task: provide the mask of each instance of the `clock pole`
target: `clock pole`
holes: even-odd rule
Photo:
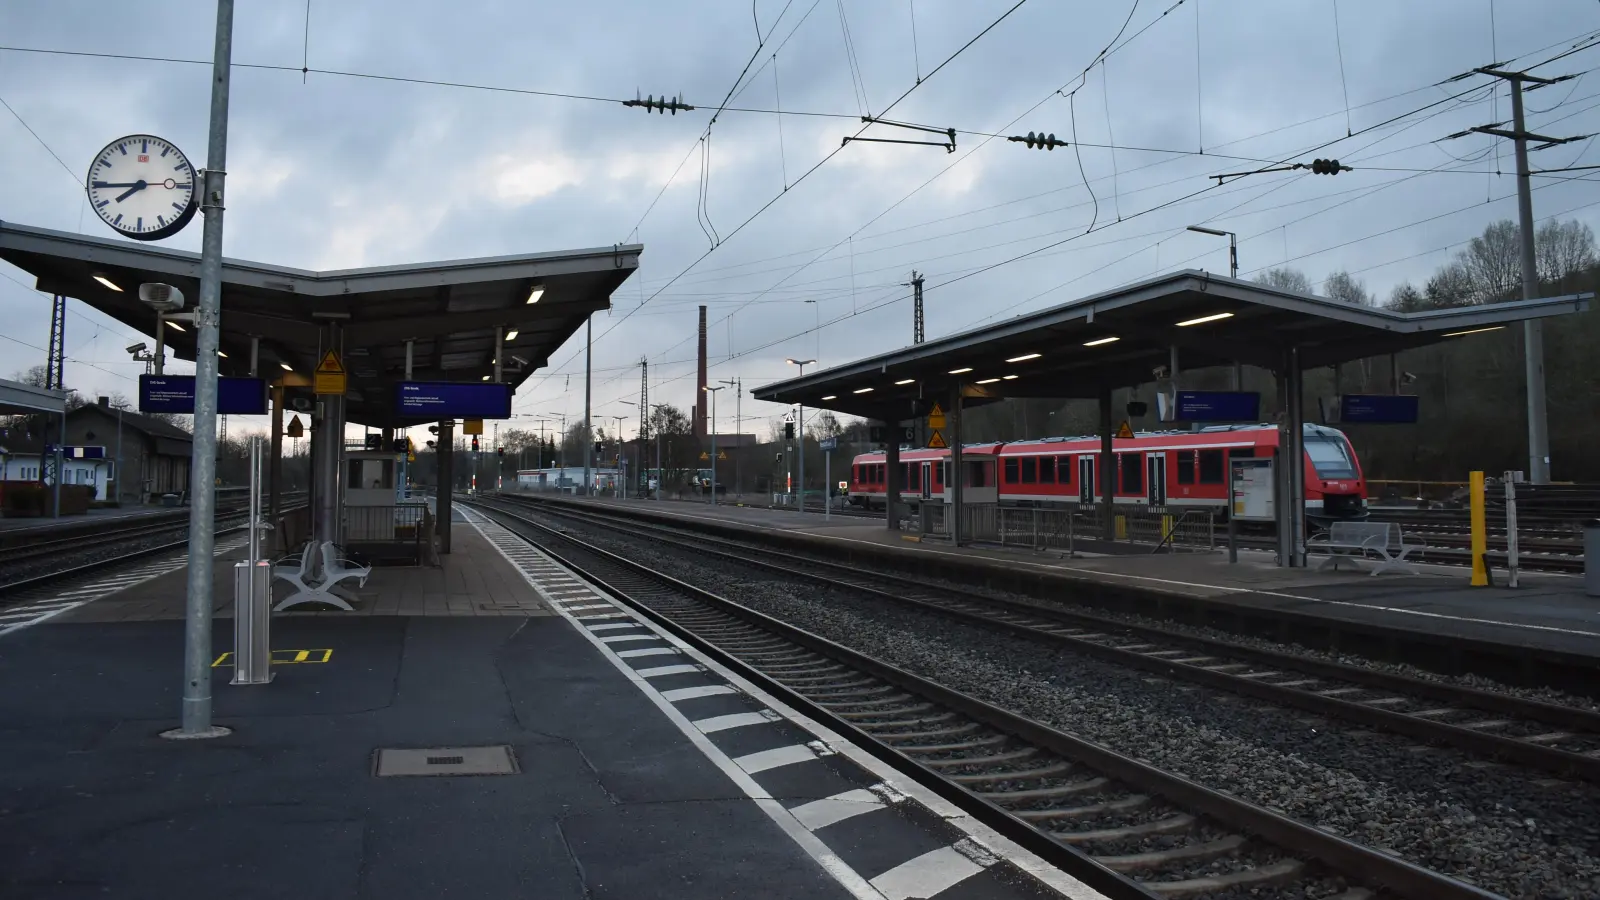
[[[180,728],[166,734],[173,738],[205,738],[228,734],[228,729],[213,726],[211,685],[214,534],[218,355],[225,174],[234,0],[218,0],[207,160],[199,203],[204,214],[200,290],[195,320],[197,336],[193,455],[191,463],[191,509],[188,551],[189,558],[185,634],[185,675]]]

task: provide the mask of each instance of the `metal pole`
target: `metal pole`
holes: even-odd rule
[[[268,683],[272,680],[269,637],[271,594],[270,565],[261,559],[260,529],[266,525],[262,520],[261,486],[262,476],[261,437],[253,434],[250,439],[250,467],[248,512],[249,546],[247,559],[235,565],[235,615],[234,674],[230,684],[240,685]]]
[[[156,345],[153,363],[156,376],[164,374],[165,338],[165,327],[163,315],[158,311],[156,327]],[[210,221],[210,213],[208,209],[206,220]]]
[[[64,450],[66,439],[66,417],[64,411],[61,417],[57,444],[53,454],[54,476],[53,492],[54,496],[52,518],[59,518],[61,513],[60,508],[60,498],[61,484],[63,480]]]
[[[211,689],[214,528],[218,356],[225,171],[234,2],[230,0],[218,0],[207,165],[200,204],[204,214],[200,287],[196,318],[196,390],[191,488],[185,642],[185,671],[180,728],[165,734],[170,737],[193,738],[214,737],[229,733],[229,729],[212,726]]]
[[[1529,451],[1529,478],[1535,484],[1548,484],[1550,479],[1550,455],[1547,422],[1542,321],[1531,318],[1523,323]],[[1514,131],[1518,135],[1514,142],[1517,171],[1518,203],[1523,300],[1534,300],[1539,294],[1535,256],[1535,238],[1521,79],[1511,79],[1511,95]]]
[[[1237,234],[1230,232],[1228,236],[1230,241],[1230,276],[1234,279],[1238,278]]]
[[[122,449],[123,427],[122,410],[119,406],[117,410],[118,422],[115,479],[116,490],[114,500],[120,506],[123,493],[122,471],[123,463]]]
[[[585,356],[585,385],[583,445],[584,449],[584,483],[583,492],[584,496],[592,496],[592,483],[593,439],[591,421],[592,329],[592,315],[587,321]]]
[[[271,434],[269,441],[268,464],[268,493],[267,512],[268,522],[276,529],[281,511],[282,471],[283,406],[286,390],[280,383],[271,389],[271,401],[272,405],[270,422]],[[281,543],[281,536],[273,542],[285,553],[291,549]]]
[[[824,450],[825,476],[823,496],[824,496],[824,518],[827,523],[831,517],[831,450]]]
[[[711,483],[710,488],[712,506],[716,506],[716,488],[717,484],[716,471],[717,450],[716,445],[717,427],[715,411],[715,403],[716,389],[708,389],[707,393],[711,394],[711,417],[710,440]]]
[[[1506,507],[1507,554],[1508,572],[1508,585],[1513,588],[1518,587],[1519,565],[1519,546],[1517,524],[1515,484],[1511,472],[1505,472],[1504,477],[1504,484]]]

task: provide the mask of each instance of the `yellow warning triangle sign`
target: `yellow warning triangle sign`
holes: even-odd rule
[[[1128,420],[1124,420],[1116,433],[1116,437],[1120,439],[1130,439],[1134,438],[1134,433]]]
[[[928,443],[928,447],[934,449],[944,449],[949,446],[938,429],[933,429]]]
[[[346,371],[339,357],[335,351],[329,349],[323,357],[316,370],[316,374],[345,375]]]

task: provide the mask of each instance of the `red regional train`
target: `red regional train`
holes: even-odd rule
[[[1214,507],[1226,514],[1228,460],[1240,457],[1272,457],[1280,434],[1274,425],[1211,426],[1191,431],[1139,432],[1133,438],[1113,440],[1117,471],[1114,503],[1174,507]],[[1101,445],[1098,435],[965,446],[962,456],[968,474],[962,491],[966,502],[1019,506],[1085,505],[1103,499],[1098,471]],[[1366,486],[1358,460],[1343,432],[1309,422],[1304,427],[1306,458],[1306,516],[1315,520],[1360,519],[1367,517]],[[901,451],[903,501],[912,504],[937,496],[949,502],[949,450],[912,449]],[[858,507],[882,509],[886,495],[885,453],[877,452],[856,456],[851,469],[849,501]]]

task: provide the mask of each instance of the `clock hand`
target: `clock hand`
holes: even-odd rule
[[[136,192],[145,188],[149,185],[144,181],[140,180],[122,194],[115,198],[117,202],[121,202]]]
[[[96,181],[92,183],[92,187],[97,188],[124,187],[132,187],[137,185],[137,182],[117,183],[113,183],[101,181]]]

